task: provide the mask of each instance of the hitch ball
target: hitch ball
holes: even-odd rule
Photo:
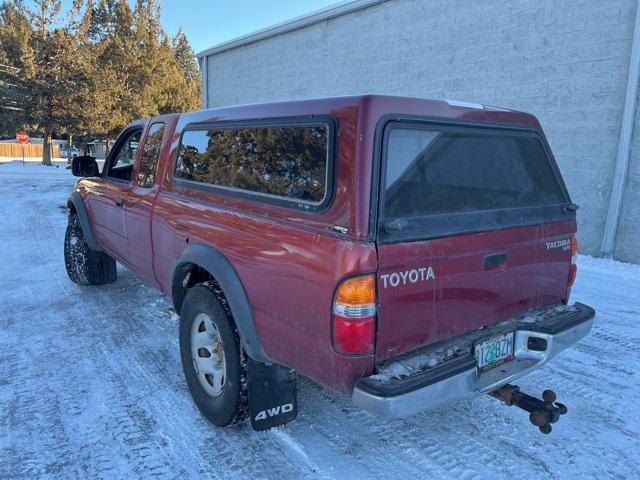
[[[490,395],[498,399],[506,405],[511,406],[513,405],[530,413],[529,421],[543,433],[548,435],[552,430],[551,424],[558,422],[560,415],[567,414],[567,407],[563,404],[556,401],[557,395],[551,390],[545,390],[542,395],[542,399],[535,398],[520,391],[520,387],[508,384],[498,389],[490,392]]]

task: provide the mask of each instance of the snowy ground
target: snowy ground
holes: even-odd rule
[[[257,434],[246,425],[220,430],[207,423],[198,413],[187,392],[180,367],[176,318],[167,300],[122,269],[115,284],[104,287],[79,287],[68,280],[63,265],[62,242],[66,220],[64,204],[74,180],[65,168],[8,164],[0,166],[0,387],[0,478],[125,478],[157,476],[163,478],[337,478],[637,478],[640,467],[640,384],[638,375],[640,342],[640,267],[580,256],[578,279],[572,298],[594,306],[599,313],[593,333],[576,347],[518,383],[527,391],[538,394],[545,388],[553,388],[570,409],[551,435],[543,436],[529,424],[525,414],[485,396],[403,420],[377,419],[353,407],[348,398],[328,391],[307,379],[299,379],[300,417],[284,430]]]
[[[37,164],[42,162],[42,157],[25,157],[25,163]],[[6,157],[0,156],[0,164],[12,162],[18,162],[22,163],[22,159],[17,160],[12,157]],[[66,158],[53,157],[52,161],[62,164],[64,162],[66,165]]]

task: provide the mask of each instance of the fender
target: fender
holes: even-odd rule
[[[172,272],[172,299],[177,312],[179,313],[185,294],[182,284],[177,279],[182,266],[190,263],[195,264],[207,270],[216,280],[224,294],[236,324],[242,345],[249,357],[257,361],[267,363],[273,363],[264,352],[256,330],[252,309],[249,303],[245,290],[237,273],[234,268],[224,255],[212,247],[201,244],[190,244],[175,262]]]
[[[82,197],[79,192],[73,191],[69,197],[66,205],[69,207],[73,206],[77,215],[86,241],[90,249],[97,252],[101,251],[96,242],[92,232],[91,226]]]

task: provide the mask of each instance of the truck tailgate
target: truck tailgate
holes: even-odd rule
[[[575,230],[575,222],[566,221],[424,241],[379,245],[378,299],[379,309],[376,360],[381,361],[425,345],[496,323],[526,310],[559,301],[566,298],[571,252],[563,247]],[[553,248],[546,248],[551,245],[559,245]]]
[[[571,242],[576,230],[575,211],[554,160],[540,132],[516,127],[466,124],[444,125],[426,120],[403,119],[389,122],[383,132],[381,175],[377,225],[378,271],[378,320],[376,360],[381,361],[419,347],[490,325],[532,308],[566,299],[572,253]]]

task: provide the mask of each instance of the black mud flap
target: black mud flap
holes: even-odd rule
[[[255,361],[249,358],[247,366],[247,383],[249,412],[253,429],[257,431],[263,431],[293,421],[297,416],[297,403],[296,374],[294,370],[276,364],[270,365]]]

